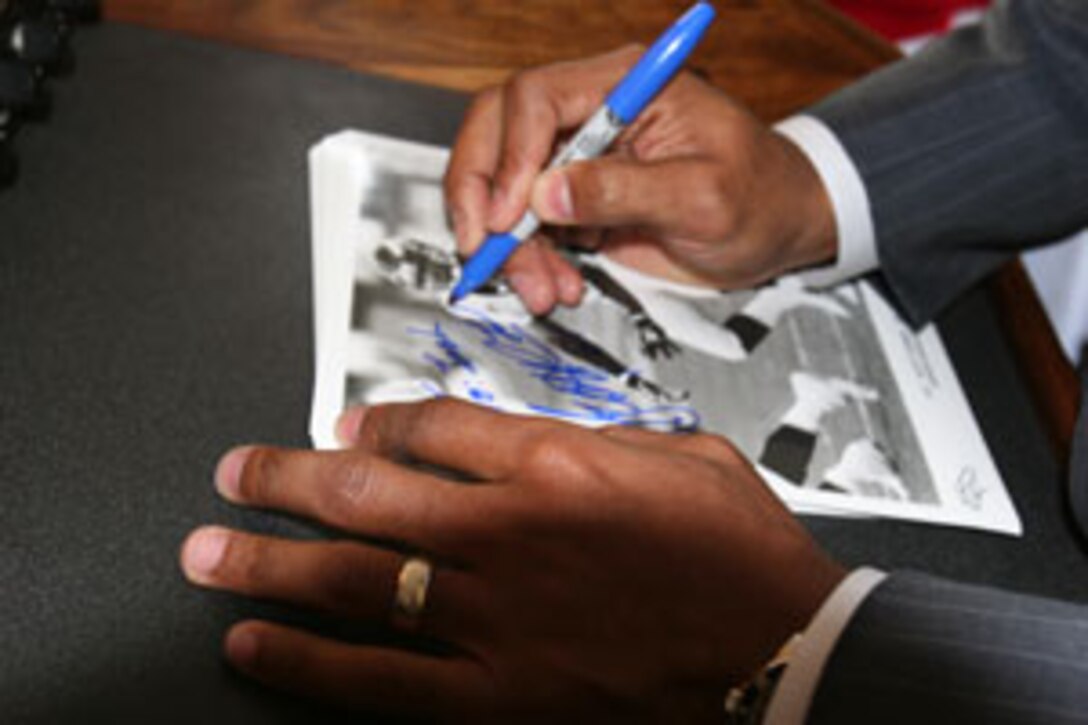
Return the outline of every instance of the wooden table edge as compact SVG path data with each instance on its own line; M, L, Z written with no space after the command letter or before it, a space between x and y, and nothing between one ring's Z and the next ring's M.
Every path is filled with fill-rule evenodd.
M1036 292L1019 261L1012 261L987 280L987 290L1000 319L1018 367L1030 390L1037 413L1058 457L1064 462L1068 460L1080 393L1077 375L1062 350ZM788 4L799 12L792 17L796 28L811 34L820 32L820 28L837 34L872 59L874 68L898 60L902 55L896 47L819 0L790 0ZM215 25L207 27L163 28L178 30L214 41L240 45L269 52L284 52L274 43L263 41L258 37L233 38L229 27ZM139 5L139 0L106 0L104 13L107 20L157 27L138 14L126 13L127 5ZM313 56L300 53L288 53L363 72L331 56ZM413 76L410 81L428 83L425 78ZM773 0L784 6L787 0Z

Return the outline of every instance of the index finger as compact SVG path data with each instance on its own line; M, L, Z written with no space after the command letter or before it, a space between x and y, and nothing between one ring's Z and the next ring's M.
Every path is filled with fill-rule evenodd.
M467 113L454 145L443 181L445 198L453 224L459 250L464 254L470 254L481 243L486 231L486 216L490 202L492 181L499 159L502 135L502 118L503 96L498 87L482 91L474 100Z
M521 73L505 86L502 105L503 123L502 152L495 178L488 224L493 230L504 231L511 228L528 206L533 181L549 161L560 131L572 128L587 119L598 109L607 93L638 59L638 46L629 47L585 60L561 63Z
M232 450L221 459L215 474L216 487L223 496L234 503L288 512L321 522L338 529L384 540L397 541L426 551L455 552L455 542L475 527L489 504L476 488L458 485L362 451L317 451L250 446L243 446Z

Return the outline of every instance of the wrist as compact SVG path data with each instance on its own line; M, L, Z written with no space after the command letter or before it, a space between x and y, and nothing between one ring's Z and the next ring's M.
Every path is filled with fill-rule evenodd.
M834 238L834 251L824 260L817 260L806 269L800 270L806 286L827 287L869 272L879 266L874 225L865 183L850 155L832 129L813 116L799 115L777 123L774 129L777 135L802 154L810 170L816 174L823 196L827 201L835 227L829 236L826 230L820 233ZM808 184L807 202L811 204L816 198ZM818 219L826 222L826 217L818 212L808 211Z
M791 635L805 628L831 594L849 574L848 570L816 544L805 530L782 543L784 549L775 560L779 569L790 574L779 579L782 589L778 594L778 601L782 604L778 614L782 622L780 637L768 654L784 644Z
M792 607L788 614L786 633L781 638L778 644L779 649L793 635L804 630L817 614L834 591L839 587L849 574L848 570L820 550L818 560L807 563L798 563L796 571L807 571L806 575L797 577L788 577L795 580L791 597Z
M801 723L806 713L811 692L822 670L824 661L838 636L855 609L882 575L872 570L858 570L849 574L835 563L830 575L834 584L803 623L790 634L768 659L745 680L728 690L724 702L726 721L730 725L756 725L760 723ZM779 690L783 684L785 692L780 697Z
M830 196L818 172L806 154L790 140L774 133L781 156L782 171L778 177L783 180L779 193L784 206L792 211L782 214L782 222L792 222L791 227L782 233L788 244L787 265L789 270L826 264L835 260L838 253L838 235L834 207Z
M847 577L850 572L816 546L809 536L805 535L767 545L782 548L767 560L775 571L790 572L769 582L760 603L758 613L752 611L750 633L752 646L733 674L733 684L749 680L754 677L791 638L805 630L827 600Z

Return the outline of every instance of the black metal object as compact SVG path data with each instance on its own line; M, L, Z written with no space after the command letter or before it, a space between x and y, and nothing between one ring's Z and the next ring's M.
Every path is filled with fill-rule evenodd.
M14 181L17 171L17 160L6 141L0 141L0 189L9 185Z
M70 26L61 18L45 15L39 15L19 18L4 30L4 45L3 52L41 73L56 75L71 70L73 58L69 42Z
M0 60L0 107L18 114L24 113L41 99L41 81L32 68L20 63L10 60Z
M0 189L14 181L16 165L13 150L15 133L26 122L43 122L49 117L52 107L52 98L48 86L51 79L71 72L75 65L70 39L76 25L97 19L100 13L100 0L0 0Z

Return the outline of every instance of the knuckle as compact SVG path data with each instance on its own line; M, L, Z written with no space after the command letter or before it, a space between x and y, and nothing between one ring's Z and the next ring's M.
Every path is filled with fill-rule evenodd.
M244 466L239 479L239 492L243 500L257 502L271 502L275 497L277 481L281 478L285 455L283 451L273 448L257 448L251 453Z
M356 450L373 451L381 451L390 413L390 405L381 405L369 409L356 433L355 440L355 446Z
M373 495L376 475L375 457L353 451L351 455L343 457L325 486L321 486L321 493L318 497L318 508L322 516L333 522L349 522L354 520L356 512L365 507L366 500Z
M217 572L220 577L249 588L261 585L267 579L268 571L267 564L269 559L265 554L265 549L256 541L235 534L229 538Z
M491 117L500 111L503 97L503 89L499 86L490 86L477 93L470 104L466 116L465 128L462 132L462 137L465 131L481 123L486 125L492 121Z
M508 82L506 88L506 97L515 104L534 101L543 94L547 86L548 67L538 67L525 70L514 75Z
M425 400L412 406L401 433L402 447L411 448L411 439L420 440L430 437L436 431L440 430L455 415L457 410L463 403L447 396Z
M474 98L469 112L475 114L488 113L494 111L498 105L502 97L502 90L501 86L494 85L481 90Z
M568 173L575 211L578 216L595 215L622 207L625 196L625 186L615 173L609 173L604 164L585 163L572 166Z
M464 215L470 206L476 199L476 195L481 195L486 191L489 179L479 171L471 170L455 170L451 166L443 180L443 193L451 206L453 213Z
M736 186L728 175L715 171L708 172L706 182L694 186L699 190L692 198L694 206L693 219L701 220L708 236L721 239L733 236L737 225L737 215L730 201L738 196Z
M688 451L694 454L731 467L740 464L746 460L741 452L728 440L718 435L706 433L693 433L684 439L684 444Z
M540 476L546 476L547 480L564 481L575 481L584 479L591 469L587 457L581 454L581 449L571 432L557 427L548 426L531 435L524 446L523 457L526 469Z
M411 450L413 441L431 435L436 426L442 426L460 403L453 398L442 397L411 403L388 404L375 407L368 411L357 437L359 448L396 459L401 458L406 450Z
M357 609L370 602L370 610L383 605L392 598L384 594L392 587L393 575L371 561L364 551L354 544L338 543L330 546L315 577L315 590L320 600L327 602L339 609L349 608Z
M520 175L535 169L534 159L525 146L516 143L507 145L504 149L497 176L496 185L510 187Z
M443 424L445 419L452 415L465 404L461 401L451 397L438 397L429 399L418 404L419 417L416 424L426 426Z
M675 92L669 96L674 96L678 94L686 95L690 96L691 93L705 90L708 84L698 69L685 69L678 74L669 88Z
M522 457L527 467L531 469L547 468L557 459L564 455L557 437L553 431L538 430L530 435L524 446Z
M617 438L621 439L627 436L632 429L628 426L622 424L612 423L598 428L597 432L601 437L608 438Z

